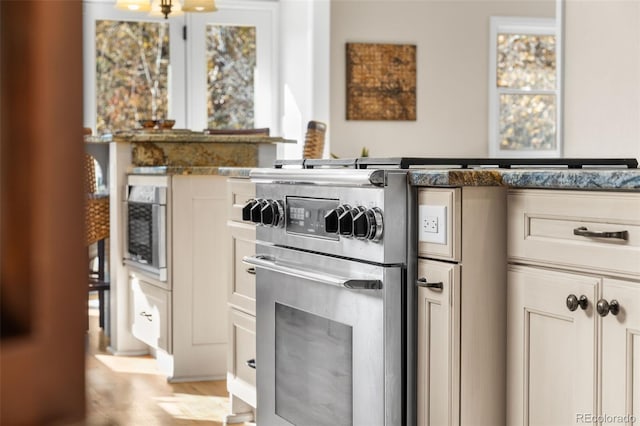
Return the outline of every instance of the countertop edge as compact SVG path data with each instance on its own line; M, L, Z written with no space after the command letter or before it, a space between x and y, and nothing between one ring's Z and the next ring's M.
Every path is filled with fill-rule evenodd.
M428 186L450 187L495 186L528 189L604 190L640 192L640 169L592 169L588 170L580 169L538 169L516 170L494 169L413 169L408 171L408 182L415 187ZM229 177L248 178L250 171L257 167L240 167L220 166L200 167L160 166L158 167L132 167L129 173L138 174L195 175L216 175Z
M640 191L640 169L490 169L416 170L409 171L409 183L415 186L503 186L517 188L596 190Z

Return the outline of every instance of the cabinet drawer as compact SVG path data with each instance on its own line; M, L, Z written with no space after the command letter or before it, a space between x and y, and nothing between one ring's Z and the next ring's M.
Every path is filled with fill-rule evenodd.
M636 277L640 277L640 193L565 191L533 190L511 190L508 196L508 255L511 261L527 261L560 266L571 269L592 271L600 273ZM626 239L618 238L623 232ZM608 237L600 233L613 233Z
M132 294L131 310L132 334L137 338L152 347L158 349L162 349L172 354L171 339L171 292L159 288L144 282L133 276L130 278L131 296Z
M248 179L228 179L228 199L229 203L228 208L228 218L235 221L242 221L242 209L248 200L255 197L255 184Z
M461 218L461 190L457 188L450 189L434 188L418 190L418 253L420 257L426 257L447 260L459 261L461 257L460 230Z
M256 230L254 225L234 222L229 222L229 226L231 231L231 253L232 259L231 276L228 300L231 305L250 314L255 315L255 269L247 265L242 262L243 257L255 255L255 246Z
M231 308L229 311L229 322L230 326L229 335L229 349L228 366L227 385L229 392L237 396L254 407L256 407L256 370L248 365L248 363L256 360L256 354L255 317Z

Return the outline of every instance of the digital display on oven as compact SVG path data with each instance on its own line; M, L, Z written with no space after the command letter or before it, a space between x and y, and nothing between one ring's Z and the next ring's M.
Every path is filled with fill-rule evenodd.
M339 200L331 199L324 199L297 197L286 197L286 231L290 233L329 239L338 240L338 235L325 232L325 225L324 216L331 210L337 208L339 204Z

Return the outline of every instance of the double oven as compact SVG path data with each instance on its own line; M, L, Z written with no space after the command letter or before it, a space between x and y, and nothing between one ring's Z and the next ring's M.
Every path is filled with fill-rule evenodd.
M256 269L257 377L257 422L261 425L406 425L408 391L407 378L414 375L406 354L409 293L407 289L407 255L408 191L405 170L357 170L323 169L305 170L281 168L252 170L251 177L256 184L256 198L248 202L243 209L243 219L257 224L256 255L243 260Z

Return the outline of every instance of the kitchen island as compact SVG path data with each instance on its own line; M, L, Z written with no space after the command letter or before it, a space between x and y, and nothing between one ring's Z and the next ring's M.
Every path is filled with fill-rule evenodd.
M130 355L150 353L158 359L160 369L172 381L222 379L226 373L227 316L226 309L226 272L228 265L226 250L220 242L226 240L226 177L220 176L219 168L223 166L264 167L271 165L276 155L277 144L297 142L277 137L254 135L212 135L184 130L138 130L115 134L109 143L109 189L111 201L110 277L111 281L109 335L109 350L115 354ZM123 263L128 251L127 230L127 202L130 184L167 187L167 264L162 276L151 276L131 262Z

